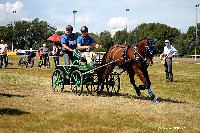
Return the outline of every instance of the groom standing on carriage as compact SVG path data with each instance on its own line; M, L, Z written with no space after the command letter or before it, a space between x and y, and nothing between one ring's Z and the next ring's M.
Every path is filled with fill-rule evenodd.
M64 53L64 57L65 65L69 65L70 63L70 62L71 59L69 58L73 57L73 53L74 51L77 47L76 38L77 40L78 35L76 33L72 33L73 29L74 28L70 25L69 24L66 28L66 33L61 36L62 52Z

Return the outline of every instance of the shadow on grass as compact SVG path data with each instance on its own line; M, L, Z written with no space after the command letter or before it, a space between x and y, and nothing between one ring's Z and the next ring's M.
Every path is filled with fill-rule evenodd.
M12 97L27 97L24 95L20 95L10 94L0 93L0 96L3 96L11 98Z
M126 98L135 99L142 100L151 101L151 97L147 96L141 97L134 95L132 95L128 93L120 93L116 95L117 94L110 95L107 91L103 91L101 94L97 94L97 93L96 91L92 92L91 93L87 91L88 90L84 88L84 89L81 95L84 95L89 96L87 95L94 96L107 97L118 96ZM160 103L163 102L173 103L177 103L184 104L188 102L183 101L175 100L168 98L164 99L166 98L157 97L159 98L157 98ZM67 90L63 91L65 93L74 93L71 91L65 91Z
M126 98L131 98L131 99L135 98L133 99L144 100L151 101L151 97L147 96L148 97L141 97L143 98L133 95L131 95L127 93L124 94L120 93L119 96L122 96ZM159 97L156 99L160 102L164 102L175 103L188 103L186 102L176 100L173 100L169 98L166 99Z
M0 115L19 115L17 116L25 114L30 114L30 112L22 111L17 109L9 108L0 108Z
M97 96L106 97L118 96L126 98L135 99L142 100L151 101L151 97L147 96L148 97L139 97L135 95L133 95L126 93L120 93L117 95L112 95L108 94L108 93L107 91L103 91L102 93L98 95L94 93L93 94L89 94L88 91L83 91L82 94L85 95ZM183 104L188 102L179 101L177 100L173 100L169 98L166 99L159 97L157 98L159 102L164 102L175 103L179 103ZM70 93L69 91L68 93Z
M10 69L14 70L15 69L20 69L17 67L8 67L5 69Z
M176 100L173 100L169 98L165 99L160 97L158 97L158 101L161 102L167 102L174 103L187 104L187 102L180 101Z
M178 79L176 80L175 80L171 83L186 83L193 82L193 80L182 80Z

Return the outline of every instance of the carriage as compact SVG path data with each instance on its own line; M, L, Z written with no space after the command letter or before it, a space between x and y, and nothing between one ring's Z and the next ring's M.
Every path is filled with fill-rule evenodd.
M24 67L28 68L29 64L31 69L34 65L34 58L36 55L37 54L33 51L30 52L30 51L26 53L20 58L20 59L18 63L18 66L21 67L26 66Z
M81 58L78 52L73 52L73 56L72 65L61 66L57 66L53 74L52 79L52 86L53 90L63 91L65 85L71 85L71 90L79 95L83 92L83 88L85 87L90 94L97 91L98 95L102 93L104 88L106 87L109 94L113 93L118 94L120 87L120 75L125 71L129 74L130 81L139 97L143 97L140 90L146 90L150 96L153 102L157 102L157 99L154 94L150 87L151 83L149 78L148 69L147 71L148 66L153 64L152 60L155 53L156 47L156 39L151 40L146 37L135 44L132 44L128 46L121 44L116 44L110 47L108 51L104 55L102 59L96 62L94 62L92 66L88 65L81 61ZM135 73L144 84L137 86L134 79ZM113 71L116 66L123 70L120 74L120 72Z
M74 53L73 51L73 57L71 61L71 65L57 65L54 72L53 71L52 80L52 87L53 91L61 92L65 89L64 88L65 85L69 85L71 89L71 91L79 95L81 95L83 91L92 94L96 92L97 92L99 84L98 79L97 72L104 66L101 66L102 61L100 58L100 54L97 59L93 61L92 65L87 64L81 57L79 53L80 52L75 51ZM120 73L115 71L110 74L108 79L103 83L107 90L109 94L116 94L119 92L120 86Z

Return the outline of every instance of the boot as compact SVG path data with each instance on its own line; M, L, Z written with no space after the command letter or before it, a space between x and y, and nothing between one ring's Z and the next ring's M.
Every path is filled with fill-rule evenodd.
M166 72L166 78L167 82L171 81L169 79L169 74L170 73Z
M173 74L171 72L169 75L169 81L172 82L173 82Z

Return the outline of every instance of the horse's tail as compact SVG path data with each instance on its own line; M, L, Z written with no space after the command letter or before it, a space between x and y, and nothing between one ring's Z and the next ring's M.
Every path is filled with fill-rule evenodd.
M101 68L99 70L98 68L97 74L99 82L103 81L102 80L102 78L104 74L105 69L104 65L106 64L106 59L108 55L108 51L103 55L102 60L100 64Z

